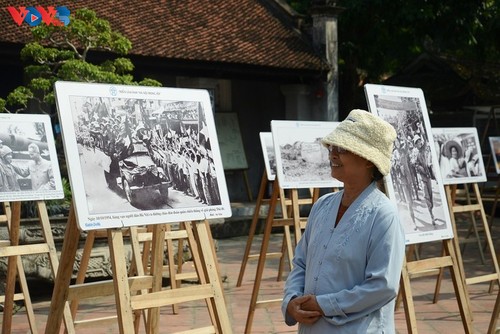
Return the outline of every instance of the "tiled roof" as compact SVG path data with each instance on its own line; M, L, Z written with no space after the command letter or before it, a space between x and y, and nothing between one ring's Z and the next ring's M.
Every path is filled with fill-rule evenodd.
M62 2L56 4L45 1L20 1L0 0L0 22L2 29L0 33L0 42L26 43L31 40L30 27L25 23L20 27L15 24L7 10L6 6L29 6L40 5L45 7L49 5L58 6L64 5L71 11L81 8L88 8L94 10L98 16L109 21L113 30L118 31L131 40L133 47L130 54L135 55L159 57L176 60L184 60L223 63L237 65L253 65L279 69L317 71L326 70L326 63L312 51L312 47L298 32L282 23L258 0L164 0L156 1L82 0Z

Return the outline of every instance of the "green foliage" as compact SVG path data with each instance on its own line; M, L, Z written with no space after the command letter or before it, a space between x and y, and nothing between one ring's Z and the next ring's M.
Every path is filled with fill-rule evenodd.
M109 22L98 18L95 12L87 9L73 11L70 25L61 27L41 25L32 29L33 41L25 45L21 52L21 58L25 65L26 85L18 87L8 94L5 99L0 98L0 112L29 113L46 113L57 119L53 84L59 80L83 82L92 82L137 85L161 86L161 82L151 79L145 79L139 82L134 81L132 73L134 67L132 62L123 56L129 52L132 46L130 41L120 33L112 31ZM50 214L57 214L66 210L71 199L71 191L67 179L63 176L63 186L66 198L47 202ZM88 54L94 51L104 51L121 56L114 59L104 61L101 65L87 61ZM63 153L59 155L59 165L64 173L66 165ZM59 153L63 151L59 136L56 140L56 147Z
M406 0L351 0L347 1L336 1L336 5L343 8L338 17L340 88L345 95L350 95L365 82L378 83L400 70L403 66L424 52L461 61L466 68L467 78L473 79L485 74L480 72L482 68L490 68L491 63L498 64L500 53L500 21L498 20L499 0L481 0L467 1L445 0L438 1ZM313 2L309 0L286 0L290 5L302 14L308 13Z
M121 57L105 61L101 64L95 64L87 61L88 53L94 51L107 51L122 56L127 54L132 46L130 41L119 33L112 30L108 21L98 18L94 11L87 9L79 9L72 13L71 22L68 26L54 26L40 25L32 29L33 42L26 44L21 53L21 60L26 63L25 72L28 81L26 85L17 88L7 96L6 100L0 99L0 111L6 111L8 107L14 112L47 112L55 117L55 98L53 90L53 83L58 80L138 85L131 73L134 68L133 63L127 58ZM158 81L151 79L145 79L141 82L154 86L162 86ZM37 100L38 109L28 108L30 100Z

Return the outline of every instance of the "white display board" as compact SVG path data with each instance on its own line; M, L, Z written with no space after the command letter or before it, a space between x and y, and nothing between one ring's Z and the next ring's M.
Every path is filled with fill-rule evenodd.
M85 230L230 217L231 210L209 96L207 90L130 86L107 84L95 84L58 81L55 85L56 98L77 219L80 228Z
M270 132L260 132L259 137L260 135L260 140L262 149L265 166L268 181L274 181L276 176L276 162L275 151L273 142L272 133Z
M54 139L49 115L41 114L20 114L0 113L0 201L4 202L15 201L42 200L59 199L64 198L64 195Z
M490 147L494 162L497 175L498 174L500 174L500 137L489 137Z
M328 149L321 144L321 139L334 130L339 122L301 121L286 121L274 120L270 122L275 152L277 172L280 188L287 189L316 188L328 188L343 187L343 183L335 179L331 176L331 172Z
M395 128L397 135L393 153L391 170L386 179L386 187L389 197L397 202L401 221L404 227L407 244L411 244L453 238L453 231L445 191L441 177L436 149L433 140L430 122L423 92L420 88L403 87L368 84L364 87L370 111L387 121Z
M438 156L440 171L444 184L459 184L485 182L487 181L477 130L476 128L432 128L434 143Z

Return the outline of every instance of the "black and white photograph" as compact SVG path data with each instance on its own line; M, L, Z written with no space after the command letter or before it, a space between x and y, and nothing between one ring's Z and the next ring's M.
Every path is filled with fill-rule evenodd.
M433 139L427 108L422 90L417 88L400 87L366 84L365 91L370 111L387 121L395 128L397 135L394 145L392 160L391 172L386 176L386 189L390 198L396 201L400 214L400 219L405 229L406 243L411 244L452 238L453 234L446 196L441 176L437 154Z
M56 82L55 88L64 146L68 162L68 169L80 228L86 230L112 227L229 217L231 212L209 96L207 90L165 88L64 82Z
M478 137L477 128L432 128L434 143L438 156L441 175L445 185L450 184L461 184L483 182L487 180Z
M497 175L498 174L500 174L500 137L489 137L491 152L493 159Z
M273 139L276 161L276 168L278 180L281 188L286 189L319 188L334 188L343 187L343 183L333 178L331 174L329 155L328 149L321 144L321 139L332 131L338 124L338 122L300 121L285 121L273 120L271 123L271 130Z
M0 118L0 200L5 202L15 201L62 199L64 195L51 122L49 115L35 114L15 114L1 113Z
M260 132L259 134L262 148L263 152L263 156L266 170L267 179L270 181L274 181L276 176L276 162L274 146L273 142L272 133L270 132Z

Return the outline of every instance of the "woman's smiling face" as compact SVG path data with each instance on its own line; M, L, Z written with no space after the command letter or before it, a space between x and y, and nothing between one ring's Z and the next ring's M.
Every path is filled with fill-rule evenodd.
M373 173L372 168L373 164L367 160L347 150L333 146L328 146L331 171L331 176L340 181L348 184L361 178L367 177L371 178Z

